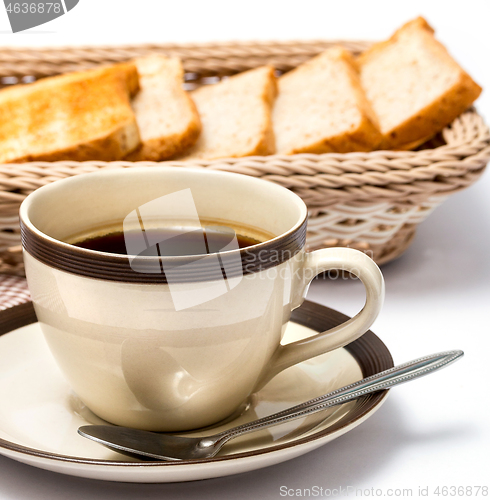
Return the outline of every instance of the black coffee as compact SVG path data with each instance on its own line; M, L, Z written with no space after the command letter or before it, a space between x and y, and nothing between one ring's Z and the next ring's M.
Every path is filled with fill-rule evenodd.
M257 239L237 233L231 228L217 226L194 229L184 228L168 228L152 229L144 231L138 230L124 232L119 231L83 240L73 244L79 247L102 252L126 255L173 256L196 255L226 251L229 244L229 251L237 247L234 241L235 235L239 249L262 243Z

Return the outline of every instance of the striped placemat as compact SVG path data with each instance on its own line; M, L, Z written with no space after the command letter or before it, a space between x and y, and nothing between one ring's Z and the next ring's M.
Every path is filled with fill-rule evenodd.
M9 308L29 301L30 299L30 294L27 287L26 278L8 275L0 275L0 310L4 310Z

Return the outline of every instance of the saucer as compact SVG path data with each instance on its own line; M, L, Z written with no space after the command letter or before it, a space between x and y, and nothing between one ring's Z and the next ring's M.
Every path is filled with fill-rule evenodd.
M105 423L88 409L71 390L54 361L46 344L30 302L0 312L0 451L2 455L33 466L69 475L113 481L154 483L198 480L235 474L265 467L297 457L321 446L349 431L370 417L386 399L387 391L375 393L327 410L235 439L225 445L217 457L205 460L176 462L142 461L116 453L78 435L76 430L83 425ZM252 398L242 414L200 432L188 433L197 435L212 434L282 410L326 393L393 366L392 358L386 346L370 331L348 346L295 365L280 373ZM284 343L302 339L347 320L346 315L306 300L293 314L284 338Z

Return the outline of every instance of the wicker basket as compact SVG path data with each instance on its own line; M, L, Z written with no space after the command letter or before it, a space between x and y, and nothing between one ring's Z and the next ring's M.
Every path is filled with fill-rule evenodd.
M417 151L380 151L362 153L252 157L211 161L163 162L167 165L183 165L230 171L260 177L291 189L303 198L309 207L310 217L307 242L310 249L332 246L349 246L368 252L380 265L402 254L413 238L417 224L427 217L447 196L471 185L482 173L490 157L490 133L482 119L473 108L458 118L435 139ZM357 53L369 47L368 42L319 41L280 43L250 43L89 48L33 49L1 49L0 54L0 77L2 86L31 81L41 77L69 71L86 69L101 63L112 63L155 52L181 57L186 70L186 88L191 89L199 85L216 83L222 77L265 64L271 64L281 73L289 70L334 44L340 44ZM132 167L135 163L125 162L65 162L52 163L38 162L13 165L0 165L0 273L23 274L17 213L21 201L33 190L55 180L104 168ZM154 163L142 162L137 165L154 165Z

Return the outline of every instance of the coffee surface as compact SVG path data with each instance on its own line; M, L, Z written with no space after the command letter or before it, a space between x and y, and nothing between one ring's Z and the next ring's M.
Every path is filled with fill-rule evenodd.
M236 249L237 245L241 249L263 242L251 237L237 233L231 227L186 228L174 227L144 230L121 231L111 232L107 234L93 237L74 243L75 246L101 252L125 255L170 256L198 255ZM236 243L233 241L236 236Z

